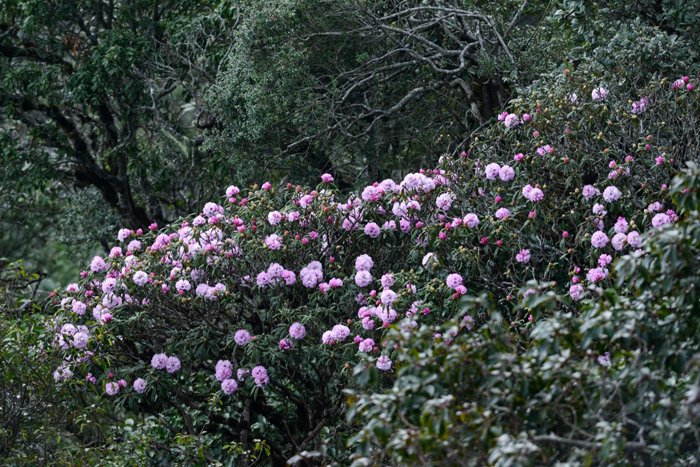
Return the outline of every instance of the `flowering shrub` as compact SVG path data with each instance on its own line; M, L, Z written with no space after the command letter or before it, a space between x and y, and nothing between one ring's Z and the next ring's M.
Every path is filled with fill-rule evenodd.
M402 328L392 328L387 337L400 348L394 357L399 368L392 389L383 394L362 394L349 412L364 424L354 439L358 458L355 465L367 465L379 460L405 465L428 464L518 466L542 465L543 459L555 459L568 465L698 465L700 444L696 435L700 422L700 314L700 212L700 170L692 163L687 174L676 179L672 190L684 220L664 227L645 243L641 252L632 252L616 262L617 279L613 288L598 289L593 299L585 301L581 315L567 312L569 299L551 290L529 296L515 307L536 317L532 326L506 321L487 296L464 298L462 310L441 326L422 326L409 332ZM479 329L471 329L472 316L484 323ZM518 331L527 336L517 340Z
M345 390L360 390L378 382L377 392L390 385L398 363L412 362L413 334L420 340L414 348L452 358L455 341L465 353L454 358L460 368L452 381L478 381L484 391L492 387L474 376L497 360L505 362L526 347L556 365L556 358L569 359L571 354L547 354L561 344L543 336L554 329L538 319L535 303L546 303L572 323L578 322L583 298L593 297L619 277L613 260L644 247L644 235L670 228L680 219L668 196L671 176L698 152L698 97L692 89L657 80L636 91L614 82L599 83L595 74L565 72L534 84L498 124L484 131L463 154L442 158L440 167L408 174L401 181L383 180L343 199L333 188L332 177L324 176L316 189L266 183L244 190L229 186L219 203L206 203L202 212L159 231L155 224L149 232L121 230L109 258L96 257L78 282L54 297L57 311L48 343L63 357L53 376L58 383L82 385L100 397L162 419L172 434L208 432L207 442L199 446L207 460L222 459L224 444L236 439L246 450L255 437L267 440L272 458L281 462L310 449L341 461L346 458L348 430L337 430L346 408ZM517 451L526 457L539 449L532 439L518 433L497 439L502 453ZM457 409L448 395L432 407L458 417L479 405ZM391 394L363 400L362 411L381 400L383 410L390 410ZM453 428L443 422L429 431L438 440ZM472 328L486 325L494 342L470 332ZM390 429L385 425L373 440L383 445ZM508 377L494 376L493 387L510 384ZM479 305L464 315L463 299ZM530 348L529 341L545 342L546 350ZM629 101L644 96L643 112ZM622 360L612 351L609 359L615 366ZM528 352L519 358L535 362ZM523 299L533 311L517 304Z

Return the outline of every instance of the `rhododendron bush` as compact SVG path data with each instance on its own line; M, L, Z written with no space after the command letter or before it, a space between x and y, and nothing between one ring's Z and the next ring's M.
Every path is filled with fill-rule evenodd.
M359 455L357 466L375 463L470 465L548 465L551 460L577 465L696 465L700 461L698 431L700 408L699 340L700 232L700 169L693 163L685 176L677 178L671 190L683 216L676 224L665 225L645 242L640 252L627 254L613 265L617 276L612 288L598 290L593 300L586 300L580 315L564 309L569 299L553 290L531 295L517 307L536 316L535 323L527 328L528 344L513 338L524 328L503 319L494 302L484 295L466 299L462 311L440 326L424 326L410 333L392 328L387 339L400 346L397 363L400 368L391 389L383 394L363 394L350 410L364 424L353 441ZM476 316L484 325L465 333L463 316ZM436 335L457 335L451 342Z
M103 403L152 416L175 437L179 432L194 437L205 461L233 462L225 447L235 444L250 452L256 439L264 439L273 463L304 459L372 462L376 447L388 444L396 462L432 462L424 436L439 446L435 461L507 463L549 458L559 448L547 432L531 434L521 412L530 413L528 423L588 423L572 458L585 459L607 449L605 456L644 455L648 431L629 432L636 423L593 416L620 406L615 380L634 386L629 366L646 347L633 340L631 316L614 320L592 300L626 276L617 272L617 257L649 253L648 236L667 231L684 215L668 196L672 177L698 154L698 78L681 77L634 84L589 72L559 71L526 89L493 126L479 133L462 153L443 157L439 166L375 183L348 197L338 193L329 174L314 188L266 183L247 188L230 186L202 207L202 211L175 224L145 232L122 229L108 257L95 257L78 282L53 297L57 310L46 346L63 357L53 376L59 384L80 386ZM619 371L602 395L587 399L589 386ZM355 418L346 423L347 404L371 418L359 433ZM633 301L631 284L620 281L616 293ZM443 366L450 383L434 394ZM549 410L562 412L569 403L571 417L554 418ZM504 394L505 403L495 397L484 407L485 394ZM439 441L458 436L463 449ZM359 405L345 393L366 393ZM350 439L361 447L355 455L347 446ZM398 409L392 404L410 404L414 412ZM677 365L666 377L682 378ZM446 420L424 421L444 411Z

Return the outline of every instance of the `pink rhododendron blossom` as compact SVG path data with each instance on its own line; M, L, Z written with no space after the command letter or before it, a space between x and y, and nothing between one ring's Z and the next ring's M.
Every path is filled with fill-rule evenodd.
M620 233L626 233L629 227L629 225L627 221L624 217L618 217L618 219L615 224L614 227L615 232Z
M270 275L266 272L263 271L258 274L256 278L256 282L259 287L264 287L270 283L271 279Z
M141 394L145 392L147 385L147 383L145 379L141 378L137 378L133 383L133 388L137 393Z
M538 188L532 188L529 192L528 199L533 202L537 202L541 201L544 197L542 190Z
M446 284L448 287L453 289L462 284L463 279L461 275L454 273L449 275L448 275L446 280Z
M522 249L516 255L516 261L522 263L527 263L530 261L531 257L530 251L527 249Z
M441 209L446 211L450 209L453 202L454 202L457 196L452 193L443 193L437 197L436 202L437 207Z
M293 271L285 270L284 270L281 275L282 279L286 282L284 283L289 286L294 284L296 281L296 275Z
M657 212L662 210L663 208L663 206L658 201L650 204L649 204L648 208L647 208L649 212Z
M504 120L504 123L507 128L513 128L517 126L520 122L518 115L511 113L506 116Z
M151 362L151 366L156 369L165 369L166 367L167 362L168 358L164 353L161 353L153 355Z
M600 191L598 189L591 185L587 185L583 187L582 191L582 195L586 200L590 200L592 197L600 195Z
M87 346L88 342L88 334L85 332L76 332L73 336L73 347L79 349L83 349Z
M116 382L107 382L105 386L105 390L108 395L112 396L116 395L119 391L120 389L120 385Z
M602 248L606 246L609 240L607 235L604 232L600 231L596 231L591 237L591 245L597 248Z
M499 175L501 167L496 163L491 163L486 166L484 170L486 178L490 180L496 179L495 178Z
M389 288L394 285L395 281L394 277L392 274L388 273L382 276L380 280L381 283L383 288Z
M648 103L648 99L645 95L645 97L643 97L638 101L632 103L632 106L631 113L637 115L641 114L646 111Z
M642 239L641 237L637 231L631 231L627 236L627 242L631 247L636 248L642 245Z
M191 285L189 281L185 279L181 279L176 282L176 288L178 291L185 292L190 290L191 289Z
M600 216L604 216L608 213L607 212L602 204L597 203L593 205L592 211L593 213Z
M166 371L171 374L177 372L181 367L181 363L177 356L169 356L166 362Z
M96 273L104 272L108 269L108 265L105 262L102 257L98 256L95 256L92 261L91 264L91 270Z
M594 101L600 101L604 100L607 96L607 92L604 88L600 87L593 89L591 96Z
M87 307L86 304L80 301L73 299L71 307L73 312L79 315L83 315L86 311Z
M237 391L238 387L238 386L237 382L233 379L224 379L221 384L221 388L224 393L224 394L229 395Z
M282 215L280 212L276 211L272 211L268 214L267 218L269 223L274 226L274 225L278 225L282 220Z
M538 155L543 156L550 154L554 152L553 148L549 145L546 145L541 147L537 148L537 151Z
M288 338L284 338L279 341L279 349L283 351L286 350L291 350L294 346L294 342Z
M599 257L598 262L599 266L604 268L612 262L612 256L611 256L607 254L603 254Z
M365 287L371 283L372 282L372 278L371 274L367 271L358 271L355 276L355 283L360 287Z
M583 287L579 284L573 284L569 289L569 293L572 299L572 300L577 301L581 299L583 297L584 291Z
M374 340L370 338L362 340L359 344L359 351L368 353L373 351L375 344Z
M385 289L381 294L381 301L383 304L388 306L392 304L396 300L397 296L397 294L393 291L389 289Z
M476 214L470 213L464 217L463 224L470 228L474 228L478 226L480 222Z
M322 335L322 343L331 345L335 343L335 340L333 332L329 330L330 331L325 331Z
M236 332L234 336L234 341L240 346L242 346L246 344L251 340L251 336L250 334L247 330L241 329Z
M430 252L432 253L428 253L423 257L422 261L422 265L425 269L432 270L438 265L438 262L437 257L434 253Z
M383 371L387 371L391 369L391 360L386 356L380 356L377 360L376 364L378 369L382 370Z
M257 366L253 368L251 374L254 379L256 385L261 388L269 383L269 379L267 371L263 366Z
M128 238L132 233L133 232L129 229L121 229L118 231L118 235L117 237L120 242L122 242Z
M374 263L372 259L369 255L364 254L357 257L355 261L355 269L358 271L369 271L373 267Z
M379 226L375 223L371 222L365 225L364 232L365 234L372 238L376 238L381 234L381 230Z
M509 181L513 179L515 175L515 172L513 168L507 165L503 165L500 169L498 174L500 179L503 181Z
M608 277L609 273L608 269L602 268L592 268L587 273L587 279L591 282L595 283L600 281Z
M265 243L268 247L269 249L274 250L279 250L281 246L281 238L276 234L271 234L265 238Z
M653 227L658 228L666 224L672 223L671 222L671 220L667 214L663 213L658 213L653 217L652 222Z
M501 208L496 211L495 216L497 218L502 220L504 219L508 219L510 215L510 211L506 208Z
M603 198L608 202L612 202L616 201L621 197L621 193L619 189L614 186L609 186L604 190L603 194Z
M218 381L222 381L231 377L233 373L233 367L232 363L228 360L219 360L215 367L215 376Z
M306 330L304 326L300 323L296 322L290 326L289 331L290 336L294 339L298 340L303 339L306 335Z
M334 181L333 175L326 173L322 175L321 178L324 183L329 183Z
M624 245L627 241L627 235L624 233L616 233L611 240L612 245L615 250L620 251L623 249Z
M334 340L339 341L343 341L348 337L350 333L350 329L347 326L343 325L335 325L331 331L333 335Z

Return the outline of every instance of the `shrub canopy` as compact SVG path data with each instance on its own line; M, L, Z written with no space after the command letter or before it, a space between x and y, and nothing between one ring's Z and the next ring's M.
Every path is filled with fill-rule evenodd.
M575 462L690 462L698 444L690 435L698 424L683 395L695 381L693 299L694 273L685 278L670 271L696 271L696 168L671 185L672 177L697 158L699 105L694 78L661 79L652 73L626 80L625 74L584 66L546 75L513 101L499 123L479 134L464 153L441 158L439 167L410 174L398 182L384 180L342 199L328 174L316 188L262 183L243 190L231 185L223 197L203 206L202 212L159 230L155 224L149 232L124 229L108 258L96 257L77 283L53 297L58 310L45 344L63 357L53 376L63 385L81 386L87 395L158 423L160 439L188 438L203 462L230 463L262 454L281 466L287 461L381 463L416 463L528 465L553 459ZM172 460L173 452L158 448L151 454Z

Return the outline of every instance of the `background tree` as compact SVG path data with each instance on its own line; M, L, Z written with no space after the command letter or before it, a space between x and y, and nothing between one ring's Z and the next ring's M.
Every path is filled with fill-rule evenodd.
M80 241L104 243L120 225L132 228L147 228L152 222L161 223L193 208L209 190L213 179L229 176L224 166L201 150L201 127L208 123L202 92L215 80L218 69L229 48L238 13L234 3L219 1L23 1L3 0L0 6L0 137L2 141L2 222L16 232L25 232L30 237L43 229L36 225L36 217L47 218L43 225L64 225L63 233L75 233Z
M232 150L242 163L253 161L262 168L309 179L329 171L346 186L382 178L394 172L434 163L441 152L457 150L474 130L488 121L507 101L513 89L546 68L549 61L532 61L524 51L539 42L531 41L538 22L546 12L546 2L506 0L496 2L414 1L371 2L308 0L269 3L250 0L242 5L242 20L225 70L219 75L218 84L211 89L210 101L222 127L211 143Z

